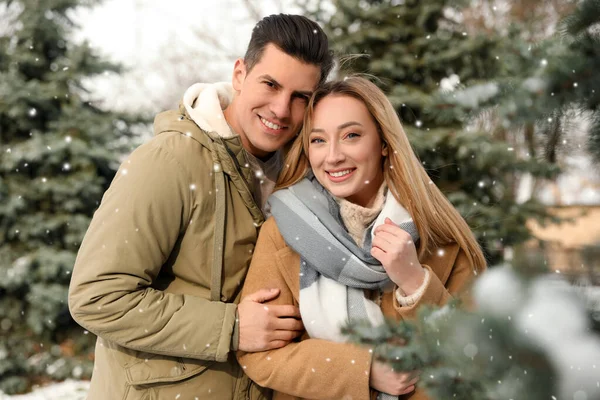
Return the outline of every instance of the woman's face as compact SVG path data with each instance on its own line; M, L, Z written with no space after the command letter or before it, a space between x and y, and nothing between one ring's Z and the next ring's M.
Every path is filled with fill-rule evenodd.
M328 95L317 104L314 110L309 140L308 156L311 167L318 181L333 195L364 207L370 204L376 195L379 188L383 182L382 159L383 155L382 142L375 122L363 102L352 97L341 95Z

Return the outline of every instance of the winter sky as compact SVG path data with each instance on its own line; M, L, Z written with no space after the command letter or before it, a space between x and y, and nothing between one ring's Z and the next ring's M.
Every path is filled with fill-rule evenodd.
M83 37L88 38L92 44L102 49L105 54L125 62L147 61L155 57L160 47L173 37L182 42L190 41L193 30L201 30L217 32L222 40L229 41L234 37L243 42L248 40L253 23L247 23L248 13L242 0L207 1L172 0L168 2L161 0L106 0L98 6L78 13ZM279 12L277 4L285 2L267 1L254 1L256 10L262 14Z
M129 72L120 76L107 77L94 83L95 91L110 108L157 111L163 109L173 96L178 98L187 85L199 81L217 81L230 79L234 59L243 55L253 27L257 20L266 15L282 12L293 13L299 11L293 5L293 0L227 0L215 1L201 0L197 1L181 0L104 0L101 4L91 9L82 9L74 15L80 28L76 35L77 40L88 40L101 55L126 66Z

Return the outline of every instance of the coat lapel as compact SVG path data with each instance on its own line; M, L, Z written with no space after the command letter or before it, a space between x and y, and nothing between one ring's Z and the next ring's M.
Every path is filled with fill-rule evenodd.
M444 285L447 281L450 273L457 257L459 250L459 246L456 244L449 244L451 245L441 246L425 256L421 263L429 266Z

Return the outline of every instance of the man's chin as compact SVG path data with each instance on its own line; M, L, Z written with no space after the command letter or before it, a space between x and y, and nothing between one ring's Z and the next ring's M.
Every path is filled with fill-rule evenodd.
M276 138L279 140L272 140L275 138L266 137L262 137L260 141L257 141L253 143L254 146L258 151L268 153L272 153L283 147L285 144L285 142L281 140L283 138Z

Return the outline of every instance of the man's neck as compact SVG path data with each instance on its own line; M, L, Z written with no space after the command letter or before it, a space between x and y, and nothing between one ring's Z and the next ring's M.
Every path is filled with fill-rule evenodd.
M254 158L264 164L265 164L272 160L274 155L278 152L267 153L266 156L260 157L257 156L251 152L244 146L244 148L248 154L250 156Z

